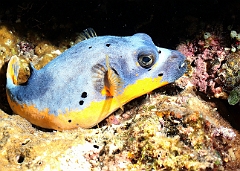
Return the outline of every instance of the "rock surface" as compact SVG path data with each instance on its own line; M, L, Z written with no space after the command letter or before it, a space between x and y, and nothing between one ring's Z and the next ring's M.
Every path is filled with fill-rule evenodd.
M186 43L188 39L194 40L200 32L214 32L224 42L226 37L232 28L239 32L240 28L238 24L240 20L239 13L240 6L238 1L227 2L203 0L200 4L189 1L146 1L127 0L119 1L84 1L78 2L62 1L58 3L47 1L30 1L26 0L16 3L2 2L0 9L0 136L0 170L118 170L228 170L240 170L240 137L239 133L240 125L239 105L229 106L226 101L219 99L210 99L204 94L198 92L195 87L187 82L189 74L181 78L176 84L163 87L146 96L137 99L124 106L125 112L117 111L97 126L91 129L80 129L59 132L36 127L20 116L13 114L7 103L5 92L6 77L5 76L7 63L11 56L16 55L21 58L21 72L20 83L25 82L29 73L28 64L30 60L39 69L75 43L77 38L76 32L80 32L88 27L93 27L99 35L103 34L122 35L131 35L137 32L146 32L153 38L157 45L173 48L182 41ZM229 43L237 47L239 42L231 39Z

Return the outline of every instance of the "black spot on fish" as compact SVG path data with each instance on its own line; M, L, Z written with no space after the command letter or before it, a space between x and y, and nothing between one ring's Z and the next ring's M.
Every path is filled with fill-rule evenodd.
M160 55L161 51L161 50L159 50L158 52Z
M119 76L118 72L113 68L111 66L111 68L114 72L115 74Z
M158 75L159 77L163 76L163 73L159 73Z
M21 95L17 95L16 97L19 102L23 101L21 100L23 99L19 96Z
M93 47L91 46L88 48L91 49Z
M108 47L112 44L109 43L107 43L106 46Z
M87 96L87 92L83 92L81 96L82 98L86 98Z
M148 69L148 71L151 71L151 69Z
M69 123L71 123L71 120L68 120Z
M81 105L83 105L84 101L82 100L80 100L79 103Z

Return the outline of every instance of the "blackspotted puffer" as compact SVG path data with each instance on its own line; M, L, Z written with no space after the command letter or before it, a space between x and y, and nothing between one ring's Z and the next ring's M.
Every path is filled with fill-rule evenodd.
M95 32L91 29L86 29L81 35L83 40L64 52L54 59L41 69L37 70L30 64L31 74L27 82L23 84L17 85L17 79L19 72L19 59L13 56L8 63L6 92L9 104L14 113L18 114L37 126L58 130L65 130L79 127L86 128L93 127L109 115L128 102L151 91L169 83L173 82L183 75L186 70L185 58L180 52L155 46L151 38L147 34L141 33L134 34L133 36L120 37L116 36L96 36Z

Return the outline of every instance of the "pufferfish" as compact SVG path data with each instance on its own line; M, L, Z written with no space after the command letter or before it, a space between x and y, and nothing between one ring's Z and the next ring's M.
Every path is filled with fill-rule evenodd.
M122 37L114 36L97 36L93 29L86 29L81 35L82 41L70 48L54 59L38 71L30 63L30 68L31 74L26 83L18 85L17 80L20 68L19 59L13 56L8 63L6 91L9 104L13 112L25 118L33 124L45 128L60 130L64 130L73 129L79 127L86 128L90 128L96 125L119 108L123 108L123 105L132 100L162 86L175 81L184 74L186 70L185 57L179 51L156 47L149 35L142 33L138 33L131 36Z

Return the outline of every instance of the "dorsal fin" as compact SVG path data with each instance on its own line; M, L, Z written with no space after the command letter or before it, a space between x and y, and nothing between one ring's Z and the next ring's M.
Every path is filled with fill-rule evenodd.
M78 42L88 39L95 37L97 37L97 35L93 28L88 28L84 30L82 30L84 31L80 33L77 38L77 42Z
M6 78L7 76L8 81L10 81L14 84L17 85L18 83L18 77L20 68L20 64L19 59L17 56L12 56L8 64Z

